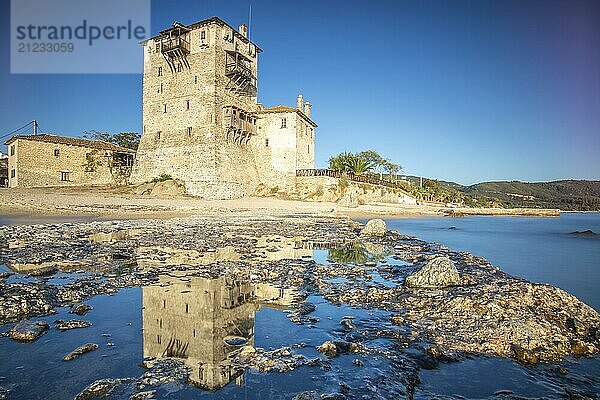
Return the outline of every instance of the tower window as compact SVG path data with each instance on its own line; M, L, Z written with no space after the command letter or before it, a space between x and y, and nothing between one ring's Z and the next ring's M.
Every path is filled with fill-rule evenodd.
M187 100L186 103L187 110L191 109L190 108L190 100Z
M68 172L61 172L61 181L67 181L71 180L69 178L70 173Z
M54 155L55 157L59 157L60 153L60 150L58 149L54 149Z
M265 140L265 146L268 147L269 147L269 140L267 137Z
M15 178L16 174L16 170L15 169L11 169L11 178Z
M163 93L163 84L161 83L159 88L158 93Z
M162 76L162 67L158 67L158 75L159 77Z
M180 64L178 64L177 68L177 72L181 72L182 70L182 65Z
M196 85L198 81L198 77L196 75L194 78L194 82Z
M282 118L281 121L281 128L286 128L287 126L287 120L286 118Z
M13 144L10 148L10 155L13 156L15 155L15 147Z
M201 31L201 39L204 40L206 39L206 33L205 31Z
M167 113L167 106L168 105L164 104L164 111L162 112Z
M185 312L188 313L189 313L189 306L186 302L185 307Z
M159 140L161 139L161 131L158 131L156 134L156 139Z
M192 127L187 127L187 132L188 136L191 136L192 132Z
M310 154L310 145L308 145L307 150L308 154Z

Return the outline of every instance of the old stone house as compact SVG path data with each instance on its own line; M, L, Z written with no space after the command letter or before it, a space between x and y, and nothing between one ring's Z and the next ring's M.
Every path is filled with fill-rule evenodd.
M135 155L135 151L117 146L106 142L46 134L14 136L5 143L8 147L8 171L9 187L36 187L59 186L102 185L120 183L125 183L131 169Z
M141 140L131 178L131 183L142 183L164 174L183 180L188 193L211 199L240 197L252 193L260 184L270 187L294 186L296 169L314 169L314 140L316 124L311 120L309 104L299 95L297 108L282 106L267 108L258 103L257 75L259 54L263 51L248 38L246 26L242 25L236 30L216 16L190 25L176 24L144 42L143 107L143 126Z

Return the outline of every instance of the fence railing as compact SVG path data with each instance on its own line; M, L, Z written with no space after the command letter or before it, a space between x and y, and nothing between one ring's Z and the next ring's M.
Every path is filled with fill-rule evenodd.
M337 178L341 178L343 177L352 181L384 186L396 189L413 198L414 196L407 192L398 184L394 182L369 175L357 175L350 173L326 169L301 169L296 171L296 176L301 177L316 177L323 176Z

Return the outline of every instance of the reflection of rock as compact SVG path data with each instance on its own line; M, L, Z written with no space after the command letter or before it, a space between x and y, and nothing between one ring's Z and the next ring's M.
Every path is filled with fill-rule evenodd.
M30 342L35 340L45 332L49 329L49 324L44 321L21 321L10 330L10 337L14 340L19 341Z
M378 219L369 220L361 232L361 236L380 236L378 237L384 236L387 230L386 225L384 220Z
M451 260L446 257L438 257L431 260L423 267L418 271L406 277L405 282L405 286L416 287L443 287L457 285L461 282L456 268Z
M242 379L243 369L229 360L228 355L243 345L247 348L253 348L254 336L254 314L260 308L260 304L276 304L279 298L284 306L290 303L292 295L287 291L271 287L265 284L255 285L222 278L212 279L194 277L185 281L177 280L166 286L152 286L143 288L144 357L170 357L180 359L191 369L189 380L196 386L209 390L215 390L223 387L236 378ZM163 283L167 283L172 278L162 278Z

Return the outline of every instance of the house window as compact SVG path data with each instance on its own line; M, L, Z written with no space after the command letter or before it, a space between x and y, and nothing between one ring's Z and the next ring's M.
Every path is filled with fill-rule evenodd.
M60 150L58 149L54 149L54 155L55 157L59 157L60 153Z
M156 139L159 140L161 139L161 131L158 131L156 134Z
M162 67L159 67L158 70L158 75L159 77L162 76Z
M265 140L265 146L268 147L269 147L269 140L267 137Z
M61 181L70 181L69 177L70 173L68 172L61 172Z
M164 104L164 111L162 112L167 113L167 106L168 105Z
M191 109L190 108L190 100L187 100L186 103L187 110Z
M281 128L286 128L287 126L287 120L286 118L282 118L281 121Z
M188 136L191 136L192 132L192 127L187 127L187 132Z
M13 144L10 148L10 155L13 156L15 155L15 147Z
M16 174L16 170L14 169L12 169L11 172L11 178L15 178Z

